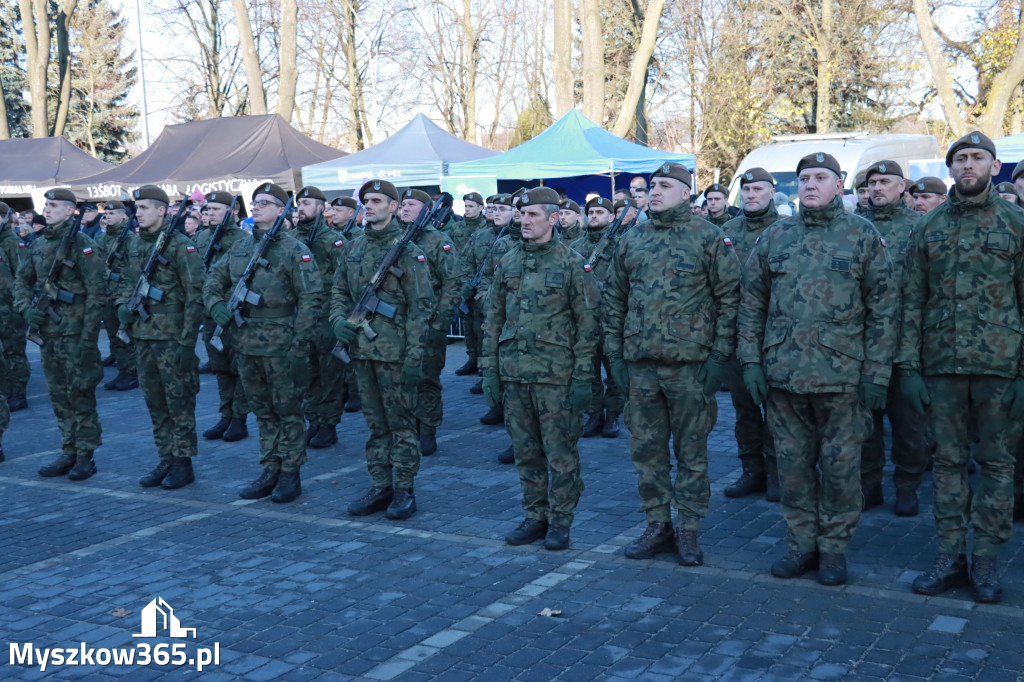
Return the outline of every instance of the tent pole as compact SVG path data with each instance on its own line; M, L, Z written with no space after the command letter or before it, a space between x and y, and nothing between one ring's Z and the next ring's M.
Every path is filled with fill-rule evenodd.
M614 160L610 160L610 171L611 187L611 191L610 195L613 199L615 192L615 179Z

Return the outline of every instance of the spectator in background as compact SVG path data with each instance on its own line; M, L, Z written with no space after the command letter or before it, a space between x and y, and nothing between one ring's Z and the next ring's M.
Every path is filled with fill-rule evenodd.
M200 226L201 222L201 218L196 213L192 212L187 215L184 225L185 233L190 238L194 237Z
M81 207L82 216L81 227L81 231L92 239L94 239L102 232L101 219L102 217L99 212L97 204L92 202L84 202Z

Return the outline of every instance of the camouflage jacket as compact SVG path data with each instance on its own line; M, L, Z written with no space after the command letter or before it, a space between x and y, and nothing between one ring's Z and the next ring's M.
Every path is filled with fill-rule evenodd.
M487 297L480 363L484 369L496 369L503 381L567 385L574 379L590 382L593 357L596 351L599 329L598 307L600 295L595 277L583 268L583 258L553 235L551 240L542 244L524 242L500 259L495 273L494 284Z
M864 210L863 217L871 221L883 238L888 253L893 264L894 278L898 285L902 280L903 267L913 230L921 217L921 215L907 208L901 198L889 205L879 206L870 205Z
M149 340L174 340L182 345L191 347L195 345L203 312L202 287L205 275L197 248L188 237L177 231L171 231L163 252L166 264L157 262L149 279L149 284L162 292L161 301L147 299L143 303L151 318L144 321L137 316L127 330L132 339ZM115 285L115 300L118 305L126 304L133 292L142 270L162 229L154 231L142 231L138 236L131 232L124 245L128 258L120 282Z
M521 226L510 223L508 232L493 244L484 261L484 267L480 286L477 293L484 295L489 291L494 279L494 272L501 258L515 247L522 242Z
M0 286L0 310L13 311L13 297L14 277L20 264L22 253L25 249L24 244L9 226L0 231L0 275L4 279Z
M441 231L449 237L459 254L475 232L487 226L486 221L482 213L477 218L473 219L460 220L450 219Z
M127 247L135 235L135 231L130 231L124 241L117 243L127 219L116 225L111 225L94 240L105 266L112 250L116 248L116 252L111 262L110 267L106 269L105 278L107 282L108 293L115 295L125 281L125 271L128 265L129 252Z
M829 205L819 208L800 207L798 214L778 221L762 234L744 268L737 353L741 363L762 363L770 386L801 394L854 391L862 379L876 384L887 385L891 374L896 332L897 284L880 235L868 221L846 212L838 196Z
M263 297L258 307L243 303L240 310L246 324L232 331L232 341L237 352L255 356L284 356L291 348L307 352L318 326L323 294L322 281L315 260L307 247L290 235L279 233L267 249L265 265L257 265L249 289ZM252 235L248 234L234 241L226 254L212 263L203 287L203 298L208 313L217 302L227 303L251 259L257 244L265 232L256 227Z
M709 214L705 220L722 229L726 223L727 223L734 218L729 212L727 208L721 215L716 217Z
M337 227L333 228L341 237L345 241L349 241L354 239L363 233L363 228L359 225L353 222L352 227L347 230L345 230L347 223L339 228Z
M904 268L902 296L902 325L897 362L902 369L919 369L926 375L949 374L984 374L1013 378L1024 374L1021 364L1021 345L1024 332L1024 215L1011 204L1001 199L990 185L985 201L975 203L961 199L954 188L950 192L949 199L921 219L912 236Z
M612 267L612 261L615 253L617 241L621 233L616 238L606 241L601 254L593 265L592 271L603 290L610 275ZM589 261L605 230L588 230L584 236L574 241L569 247L584 257L585 262Z
M462 269L462 281L467 282L473 278L490 251L501 229L491 223L487 223L486 227L480 229L473 233L459 255ZM484 291L482 285L477 291Z
M416 244L408 244L398 259L397 266L402 272L401 277L387 276L378 293L379 298L397 309L394 318L375 314L370 323L377 336L372 340L360 331L348 350L351 358L381 362L419 364L422 359L433 309L434 291L425 254ZM333 284L330 311L330 323L350 314L390 248L403 231L398 221L393 218L383 230L368 229L356 239L346 242L342 249L342 260Z
M58 288L70 295L70 302L54 301L54 310L61 318L59 323L47 318L38 330L44 336L58 336L81 335L83 342L93 343L97 337L103 310L106 300L105 271L104 263L92 239L80 232L74 238L68 256L71 266L65 266L57 283ZM14 307L20 314L31 305L33 298L47 278L52 264L56 257L61 238L72 226L73 218L55 226L46 226L42 232L43 237L35 239L15 274Z
M229 251L235 242L251 235L249 232L240 227L232 216L225 226L211 262L211 269L213 264ZM199 230L196 234L194 240L201 262L203 262L210 245L216 226L211 228Z
M316 218L320 224L312 244L306 244L313 226L313 220L306 223L297 223L293 229L286 233L306 245L313 256L320 274L323 286L323 294L322 303L325 314L329 304L329 300L335 273L341 261L341 253L345 240L339 232L328 226L321 215Z
M728 357L735 349L737 308L739 304L740 264L730 244L718 228L690 213L687 201L681 206L653 214L652 220L642 223L619 238L603 299L605 315L605 350L607 354L621 353L626 361L650 360L665 365L702 362L714 351Z
M431 319L431 328L438 332L449 329L454 316L455 308L460 301L461 270L456 250L449 235L439 231L428 225L420 231L415 242L425 254L430 272L430 278L434 293L432 304L433 312Z
M744 210L742 214L726 222L722 229L726 236L730 239L741 264L745 264L757 241L766 228L781 219L773 199L768 206L760 212L750 213Z
M572 226L568 228L559 227L559 235L562 242L566 244L571 244L577 241L584 236L584 231L582 227L582 219L580 219Z

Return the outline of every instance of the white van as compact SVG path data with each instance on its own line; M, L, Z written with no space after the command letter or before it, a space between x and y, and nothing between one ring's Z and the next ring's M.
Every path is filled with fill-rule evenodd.
M763 167L775 177L778 192L783 192L793 201L797 201L797 186L796 167L799 160L809 154L819 152L829 153L837 159L843 172L845 189L852 190L855 175L877 161L892 160L900 164L909 179L916 179L911 176L911 162L941 158L937 139L930 135L893 134L871 135L864 133L840 133L836 134L780 136L773 138L776 143L756 149L746 156L738 167L730 185L729 204L739 205L739 180L743 172L749 168Z

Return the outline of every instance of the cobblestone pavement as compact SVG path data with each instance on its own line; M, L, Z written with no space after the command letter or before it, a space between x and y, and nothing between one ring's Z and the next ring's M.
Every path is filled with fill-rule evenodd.
M1005 595L1003 605L977 606L966 589L933 599L912 594L909 583L930 564L935 548L928 476L919 518L893 517L891 475L886 482L887 507L865 513L850 550L850 585L822 588L812 574L794 581L773 580L767 569L784 551L784 522L777 507L760 499L727 500L721 490L739 474L728 395L720 393L720 420L710 440L712 505L701 534L706 566L682 568L669 555L648 561L626 560L621 549L643 530L625 432L618 440L586 439L580 445L586 484L568 552L547 552L539 545L511 548L501 538L521 520L517 472L494 458L509 442L503 428L479 425L485 401L467 392L474 379L452 374L465 358L461 343L450 346L439 454L425 459L415 488L420 512L406 522L348 517L345 506L369 486L361 449L367 433L362 414L343 415L340 445L310 453L300 500L287 505L239 500L236 490L259 474L254 417L249 417L250 438L234 444L201 440L196 484L173 492L141 488L136 480L156 463L149 422L140 392L98 392L105 444L96 454L99 473L84 483L39 478L35 471L59 451L59 439L34 350L28 410L17 413L3 442L8 460L0 466L0 634L5 642L37 647L130 647L141 641L219 648L219 664L199 672L181 666L25 666L4 659L0 679L72 678L306 680L588 680L1019 679L1024 669L1024 582L1019 535L1006 547L1001 565ZM157 596L166 600L183 626L197 629L197 639L139 640L140 611ZM206 375L199 398L199 431L216 422L214 379ZM545 608L562 611L555 617L538 615Z

